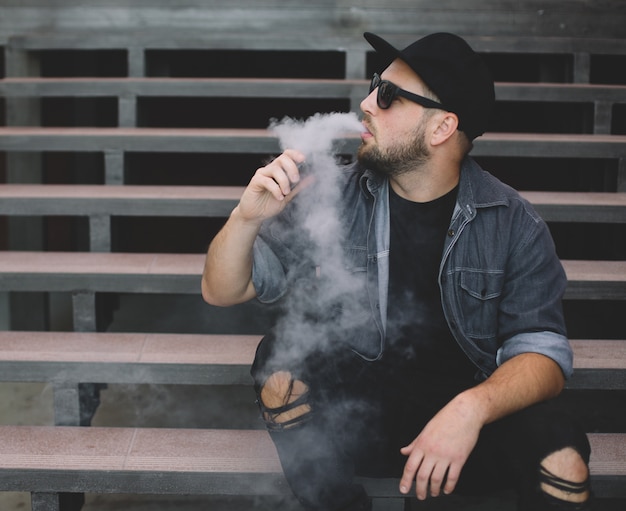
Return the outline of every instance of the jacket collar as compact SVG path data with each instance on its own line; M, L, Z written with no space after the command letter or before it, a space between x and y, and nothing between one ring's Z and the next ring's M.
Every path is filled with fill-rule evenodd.
M460 207L473 217L475 209L496 206L508 206L510 194L514 193L512 189L502 183L489 173L484 171L473 158L467 156L462 163L460 172L459 191L457 201ZM360 185L363 192L369 196L376 196L387 178L374 173L368 169L362 170L362 175L360 179Z

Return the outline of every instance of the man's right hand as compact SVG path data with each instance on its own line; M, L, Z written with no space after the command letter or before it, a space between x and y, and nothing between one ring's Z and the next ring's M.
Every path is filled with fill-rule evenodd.
M266 166L258 169L241 196L238 206L234 209L226 223L212 241L208 249L202 280L202 293L204 300L213 305L226 306L244 302L255 297L256 293L252 279L253 253L253 245L263 221L280 213L296 195L313 181L312 177L301 178L298 166L305 158L303 154L294 150L287 150Z
M238 213L241 219L259 223L280 213L291 200L308 184L308 179L302 180L297 166L304 161L305 157L300 151L288 149L266 166L258 169L243 193L238 206Z

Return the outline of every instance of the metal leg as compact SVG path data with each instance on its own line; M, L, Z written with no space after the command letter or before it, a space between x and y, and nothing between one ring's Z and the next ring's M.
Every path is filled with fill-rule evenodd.
M85 503L84 494L74 493L58 493L36 492L31 492L31 511L80 511Z

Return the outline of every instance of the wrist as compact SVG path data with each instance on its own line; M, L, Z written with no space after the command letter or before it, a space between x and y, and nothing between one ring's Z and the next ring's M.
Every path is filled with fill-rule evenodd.
M253 232L255 235L259 231L264 220L259 218L250 218L242 214L241 210L240 205L237 205L232 211L229 218L229 221L236 224L240 227Z
M490 417L489 398L483 393L479 387L474 387L461 393L454 398L453 401L463 416L479 425L480 429L481 428L490 421Z

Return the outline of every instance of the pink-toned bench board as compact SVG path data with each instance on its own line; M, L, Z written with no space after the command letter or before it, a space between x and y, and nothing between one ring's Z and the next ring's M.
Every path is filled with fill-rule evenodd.
M73 252L28 252L10 251L0 253L0 291L54 291L83 292L190 293L195 294L200 292L200 278L205 258L204 254L161 254ZM563 264L568 278L568 286L565 299L593 299L626 300L626 261L563 260Z
M193 429L18 426L0 426L0 490L11 491L93 493L214 494L269 495L288 493L274 447L266 432L259 430L205 430ZM626 434L591 434L592 452L591 468L595 491L598 496L626 497ZM365 481L374 497L400 497L395 479Z
M1 331L0 336L0 372L4 381L128 383L231 385L251 383L249 370L260 335L105 333ZM582 340L571 340L574 351L575 375L567 384L569 388L588 389L626 389L626 340Z

